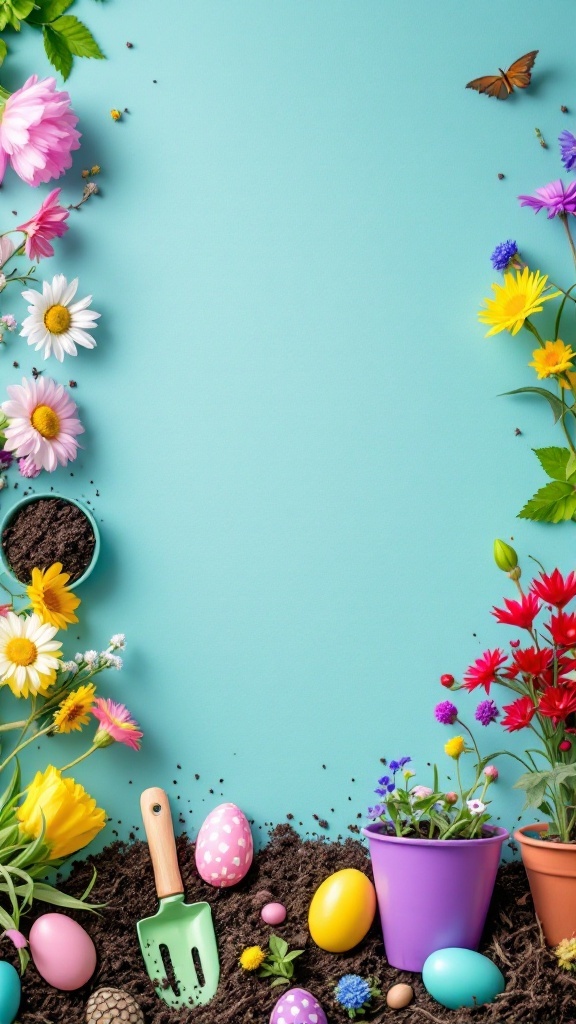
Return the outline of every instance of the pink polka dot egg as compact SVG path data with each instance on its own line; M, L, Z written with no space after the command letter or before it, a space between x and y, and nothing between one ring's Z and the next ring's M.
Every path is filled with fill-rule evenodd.
M253 857L253 842L249 824L243 812L233 803L228 802L217 806L207 817L200 828L196 841L195 856L197 870L204 881L216 887L222 888L234 886L244 878L251 865Z
M328 1024L326 1015L316 998L309 991L299 988L291 988L281 995L272 1011L269 1024Z

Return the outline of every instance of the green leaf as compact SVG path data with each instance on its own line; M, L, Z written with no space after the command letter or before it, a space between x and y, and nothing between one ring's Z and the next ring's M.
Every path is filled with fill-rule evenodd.
M8 50L7 46L4 40L0 38L0 65L3 63L6 57Z
M284 961L287 962L292 961L303 954L305 950L294 950L287 953L284 957Z
M35 0L36 4L35 8L27 18L28 22L36 26L40 26L53 21L62 15L70 7L74 0Z
M20 789L21 783L21 777L19 764L17 760L16 760L11 779L9 784L0 798L0 813L2 813L8 804Z
M100 59L104 59L104 55L87 26L74 16L65 15L52 22L51 28L65 39L69 51L76 56Z
M283 986L289 984L288 980L284 978L277 978L272 982L271 981L271 987Z
M571 454L569 449L560 447L546 447L548 448L533 449L545 473L554 480L566 482L568 473L567 469Z
M65 38L58 33L54 31L51 27L45 26L43 30L44 45L46 54L51 64L61 73L64 80L68 78L72 69L73 59L67 44Z
M535 394L545 399L549 404L552 410L554 418L554 422L558 422L563 413L563 409L561 401L551 392L543 388L535 387L522 387L502 394L505 395L528 394Z
M269 945L272 950L272 943L275 939L275 947L274 951L281 959L285 957L288 951L289 947L287 942L283 939L276 935L272 935L270 939Z
M572 518L576 512L576 492L574 486L570 483L558 481L553 481L538 490L534 496L530 499L519 513L518 518L528 519L533 521L557 523Z
M62 892L49 884L41 882L34 883L34 899L54 905L71 909L94 911L104 906L104 904L88 904L79 899Z

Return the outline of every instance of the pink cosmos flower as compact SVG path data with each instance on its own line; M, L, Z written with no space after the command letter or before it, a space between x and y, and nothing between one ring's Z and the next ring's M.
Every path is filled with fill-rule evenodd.
M21 476L28 479L34 479L40 474L41 468L37 466L31 456L27 456L27 457L19 459L18 466Z
M69 211L59 204L61 189L56 187L43 202L36 214L29 220L15 229L26 234L25 251L28 259L35 259L39 262L42 257L48 257L54 255L54 249L50 242L53 238L60 237L68 230L68 226L65 222L69 216Z
M71 152L79 148L80 133L76 131L78 119L71 108L69 93L55 91L56 81L51 77L39 81L37 75L32 75L23 86L8 98L0 114L0 181L2 181L9 161L20 178L33 187L59 177L72 165Z
M29 458L35 465L50 472L54 471L58 464L65 465L76 458L79 445L75 437L85 431L76 415L77 407L66 393L63 386L48 378L41 377L36 380L23 378L22 385L11 385L6 388L10 399L0 406L10 422L5 431L6 439L4 448L15 452L16 458Z
M543 187L536 189L535 195L522 195L518 196L521 206L528 206L534 209L536 213L543 209L548 211L548 220L558 215L565 216L569 214L576 215L576 182L570 182L566 187L560 179Z
M140 741L143 734L125 706L109 699L97 698L95 704L91 711L100 724L93 743L98 746L106 746L115 741L122 743L135 750L140 749Z

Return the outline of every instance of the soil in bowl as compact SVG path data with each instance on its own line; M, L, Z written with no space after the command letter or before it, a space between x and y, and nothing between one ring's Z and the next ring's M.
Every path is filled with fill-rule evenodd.
M88 518L78 506L62 498L40 498L22 506L9 521L2 534L2 545L6 559L14 575L24 584L30 583L33 568L46 569L56 562L60 562L73 583L84 574L91 562L96 543L93 528Z

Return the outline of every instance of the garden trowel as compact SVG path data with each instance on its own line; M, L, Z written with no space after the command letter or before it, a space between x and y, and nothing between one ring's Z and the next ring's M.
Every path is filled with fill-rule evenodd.
M137 930L141 949L149 976L155 986L157 994L171 1007L203 1005L209 1002L216 993L219 980L219 958L210 905L206 902L185 905L182 879L178 864L174 834L168 796L162 789L153 786L141 795L141 809L154 872L156 892L160 900L158 913L137 923Z

